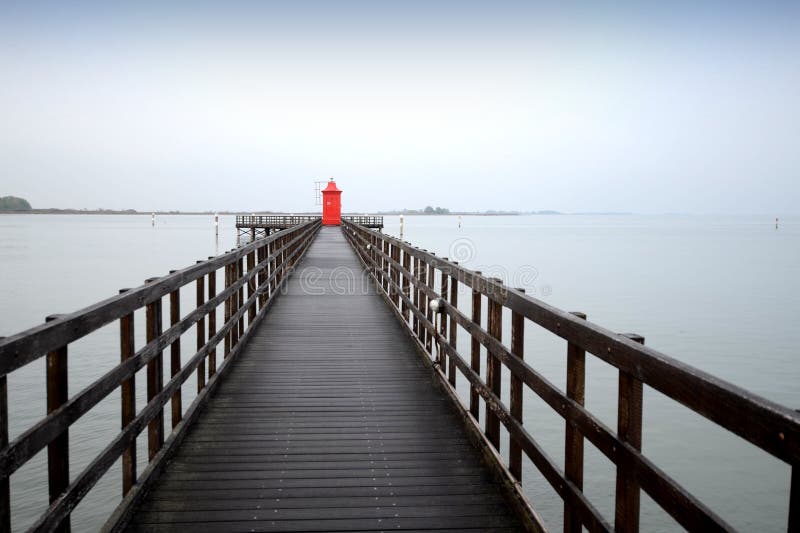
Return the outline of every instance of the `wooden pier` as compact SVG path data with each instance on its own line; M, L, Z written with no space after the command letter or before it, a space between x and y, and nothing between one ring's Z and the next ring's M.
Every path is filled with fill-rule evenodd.
M122 468L121 502L106 523L105 531L363 531L414 530L543 531L547 529L521 488L522 473L535 468L564 502L564 531L639 531L640 497L643 491L682 526L691 531L730 531L731 526L652 462L641 450L643 389L649 386L784 462L791 473L791 492L785 495L789 531L800 531L800 415L647 347L640 335L615 333L590 322L580 313L566 313L491 278L352 221L344 220L341 227L323 227L318 217L295 224L231 251L161 277L71 314L55 316L41 325L0 341L0 531L11 530L9 478L47 448L49 506L32 528L38 531L70 531L70 513L110 468ZM113 392L120 396L120 431L81 472L70 472L68 433L72 425ZM6 375L46 357L47 415L9 442ZM67 391L70 345L107 326L119 333L119 365L79 392ZM608 427L584 406L585 357L595 357L619 370L617 428ZM566 390L546 380L525 357L525 323L532 323L565 340ZM617 467L614 516L604 516L583 491L584 442L588 441ZM549 458L524 423L525 395L534 393L565 420L564 463ZM181 390L196 381L197 398L184 406ZM190 291L197 304L181 312L181 291ZM136 387L146 387L147 405L136 405ZM136 346L135 327L145 328L146 344ZM147 434L147 450L136 448L139 434ZM466 382L469 397L460 398L456 386ZM147 467L139 472L136 458L147 454ZM459 303L459 288L470 295ZM470 340L459 344L459 331ZM500 372L511 374L506 386Z
M236 217L237 239L240 242L247 239L251 242L259 238L267 237L277 232L291 227L322 219L317 215L240 215ZM364 215L346 215L341 217L345 221L368 228L381 230L384 226L382 216Z

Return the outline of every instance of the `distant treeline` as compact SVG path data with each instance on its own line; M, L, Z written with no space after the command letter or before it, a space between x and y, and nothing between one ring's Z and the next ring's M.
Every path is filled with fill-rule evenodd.
M518 211L496 210L474 211L452 211L447 208L427 206L423 209L408 209L385 211L379 211L378 215L471 215L527 215L531 214L550 215L559 215L563 213L551 210L533 211Z
M0 211L30 211L32 208L29 202L25 199L13 196L5 196L0 198Z

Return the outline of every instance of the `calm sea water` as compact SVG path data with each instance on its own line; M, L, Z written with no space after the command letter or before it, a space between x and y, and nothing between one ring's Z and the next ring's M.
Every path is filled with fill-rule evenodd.
M565 310L586 312L590 320L615 331L641 333L650 346L787 406L800 407L800 367L797 363L800 334L796 318L800 296L800 218L783 218L777 231L770 217L632 216L551 216L475 217L456 217L405 217L404 238L416 245L461 261L465 266L504 278L507 282ZM234 217L223 217L218 243L210 216L162 216L152 228L149 216L3 215L0 224L0 335L8 335L40 323L48 314L72 311L142 282L235 246ZM654 462L738 528L747 531L786 531L790 468L652 390L645 389L643 450ZM114 366L119 359L118 326L113 324L70 346L70 392L75 393ZM119 395L114 393L71 430L71 471L77 474L119 429ZM12 439L44 414L44 364L38 361L9 376L10 426ZM11 477L15 530L29 525L47 506L45 453ZM558 387L565 387L566 342L529 323L526 328L526 359ZM557 464L563 465L564 422L530 392L525 400L525 425ZM119 500L121 485L117 464L73 514L75 531L96 531ZM616 371L591 356L587 357L587 406L611 427L616 427ZM587 443L585 484L590 500L613 521L614 467ZM525 465L523 488L552 528L561 528L561 501L532 467ZM674 531L679 527L645 496L642 513L642 531ZM386 217L386 233L399 234L399 217ZM190 309L194 291L183 291L184 309ZM191 383L184 387L185 406L193 393ZM193 345L194 331L186 332L187 345ZM138 327L137 348L145 344ZM138 407L145 405L141 385ZM137 326L144 325L143 316L137 315ZM469 303L464 291L459 301ZM466 397L463 379L459 391Z

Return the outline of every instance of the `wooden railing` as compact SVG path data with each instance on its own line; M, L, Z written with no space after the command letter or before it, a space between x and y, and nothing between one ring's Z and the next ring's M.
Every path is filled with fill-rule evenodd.
M793 471L789 506L788 531L800 531L800 414L767 400L643 345L645 340L638 335L614 333L586 320L584 314L564 312L502 283L402 241L346 222L342 230L402 321L417 340L419 348L429 356L438 376L454 398L457 372L470 383L469 407L459 405L472 425L479 425L479 399L485 403L485 425L481 439L496 452L491 456L500 463L500 424L510 434L509 464L500 466L518 491L523 452L564 501L564 531L638 531L641 489L682 526L693 531L727 531L733 528L641 453L643 385L648 385L790 465ZM567 376L565 393L524 360L524 322L531 321L567 341ZM565 458L563 469L547 454L523 425L523 387L529 388L566 421ZM618 369L618 425L614 431L584 406L585 360L587 352ZM616 465L616 497L613 527L583 492L584 440L590 442ZM472 290L472 313L469 317L458 308L458 283ZM510 406L501 401L501 364L510 370ZM456 343L459 327L470 335L469 358L464 357ZM502 344L503 309L510 309L511 345ZM529 510L530 529L545 529L534 510ZM487 349L486 376L481 377L481 345ZM429 302L435 300L440 310L439 326ZM487 324L481 323L483 301L488 307ZM434 289L437 274L439 293Z
M343 221L352 223L369 228L383 228L383 216L357 215L354 216L348 215L340 217Z
M276 227L289 227L315 220L320 220L322 216L316 215L242 215L236 217L236 228ZM345 215L340 218L344 221L353 223L370 228L383 228L383 216L361 215Z
M123 289L120 294L68 315L49 317L46 323L0 341L0 527L0 531L10 531L9 477L47 446L49 507L33 526L33 530L70 531L70 512L118 459L122 457L122 501L107 525L111 530L124 521L129 511L163 467L166 459L179 443L188 427L270 306L294 264L300 259L320 227L320 220L314 220L153 280L135 289ZM78 476L69 475L69 428L115 390L121 389L121 430ZM115 321L119 321L120 361L113 369L73 396L68 395L68 345ZM8 443L7 374L46 356L47 415ZM147 429L149 466L137 475L136 436ZM136 351L134 344L134 311L145 309L146 345ZM136 413L136 372L146 366L147 404ZM198 394L188 409L182 409L181 385L196 373ZM181 335L196 325L196 349L188 359L181 360ZM197 307L181 318L180 292L184 288L194 289ZM163 331L163 300L168 297L170 327ZM170 374L165 384L163 350L170 349ZM171 433L165 437L164 408L170 403ZM224 270L224 287L217 293L217 271ZM217 307L224 305L224 322L217 325ZM222 361L217 360L217 344L224 344Z
M261 227L271 226L288 228L289 227L322 219L317 215L245 215L236 217L236 227L240 228Z

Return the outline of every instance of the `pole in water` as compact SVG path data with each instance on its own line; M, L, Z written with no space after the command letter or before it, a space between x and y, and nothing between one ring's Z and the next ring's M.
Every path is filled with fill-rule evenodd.
M214 217L215 240L215 255L219 255L219 218L218 213L215 212Z
M153 212L151 216L151 224L154 228L155 224L155 213Z
M775 222L775 229L778 229L779 225L779 219L780 218L776 217Z
M399 216L400 228L400 232L399 236L401 240L403 239L404 229L404 217L401 213Z
M460 214L458 217L458 227L460 230L462 223L462 217Z

